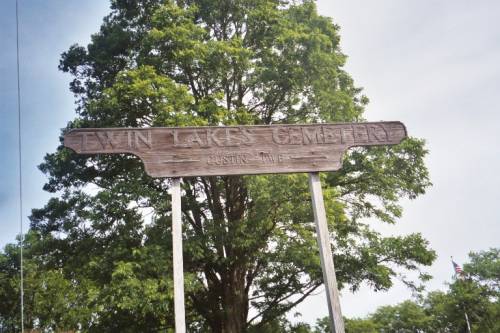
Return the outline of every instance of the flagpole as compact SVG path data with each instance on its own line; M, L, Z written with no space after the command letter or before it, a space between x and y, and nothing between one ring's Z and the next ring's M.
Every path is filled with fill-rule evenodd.
M463 272L461 267L455 262L454 261L452 256L450 256L452 264L454 268L455 278L460 279L458 280L463 280ZM464 316L466 321L467 327L467 332L470 333L471 333L471 328L469 320L468 315L465 309L465 306L463 305Z
M465 312L465 307L464 309L464 313L466 321L468 332L469 333L471 333L471 329L469 320L466 310Z

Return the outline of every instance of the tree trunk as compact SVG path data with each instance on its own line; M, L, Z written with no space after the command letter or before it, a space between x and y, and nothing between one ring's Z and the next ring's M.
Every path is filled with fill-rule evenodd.
M193 217L190 221L195 231L201 236L206 236L204 224L209 223L214 223L220 226L220 233L209 235L214 248L205 251L215 251L217 258L213 258L213 262L206 262L205 270L202 272L206 280L205 292L190 295L194 305L199 313L206 319L211 331L215 333L240 333L245 331L249 305L248 303L247 272L252 255L238 246L237 240L233 239L237 233L238 224L245 223L244 213L246 209L247 191L242 177L226 177L219 179L213 177L202 180L205 197L212 219L208 220L202 213L202 209L194 191L195 186L194 181L186 191L186 198L184 208L188 213L184 215L189 217L191 212Z
M224 288L223 305L223 313L221 326L222 328L221 333L239 333L244 332L248 313L247 309L248 307L248 297L245 290L245 273L241 274L241 269L237 268L227 273L227 281L223 281Z

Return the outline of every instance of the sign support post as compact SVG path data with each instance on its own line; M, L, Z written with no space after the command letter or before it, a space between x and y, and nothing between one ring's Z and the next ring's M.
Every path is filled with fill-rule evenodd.
M329 312L331 323L331 329L332 333L345 333L344 324L340 306L339 295L334 266L333 257L330 245L330 240L323 197L319 174L318 172L309 173L309 183L310 189L318 242L324 282L327 298Z
M172 199L172 232L173 258L174 290L175 333L186 333L185 316L184 287L183 261L182 230L181 192L180 185L180 178L173 178L171 191Z

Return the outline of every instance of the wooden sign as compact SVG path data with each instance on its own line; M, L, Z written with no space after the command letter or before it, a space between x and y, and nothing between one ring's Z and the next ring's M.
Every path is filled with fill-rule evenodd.
M351 123L291 125L205 127L151 128L91 128L70 130L64 137L64 145L80 154L115 153L130 153L139 157L144 163L146 172L152 177L174 177L253 174L333 171L341 168L342 156L348 148L356 146L389 145L400 143L407 135L405 127L401 122L371 122L367 123Z
M391 145L400 143L407 135L405 126L400 122L374 122L370 123L351 123L292 125L201 127L157 128L91 128L70 130L64 137L64 145L80 154L117 153L128 153L136 155L144 162L146 172L153 177L172 177L172 219L175 325L177 333L186 332L185 323L182 247L181 195L179 177L194 176L228 175L305 172L310 172L310 185L322 267L332 328L334 333L344 333L344 325L340 308L336 278L319 175L318 171L332 171L340 169L343 155L348 148L356 146Z

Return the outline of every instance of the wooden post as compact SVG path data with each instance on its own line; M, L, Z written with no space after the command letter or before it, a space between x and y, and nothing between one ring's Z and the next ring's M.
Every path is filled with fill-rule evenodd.
M345 333L344 324L340 306L339 295L336 278L332 253L330 245L330 241L324 204L319 174L315 172L309 174L309 183L316 226L317 238L320 254L324 282L327 295L328 306L331 323L331 331L334 333Z
M182 222L181 201L180 178L172 178L172 185L171 193L172 197L172 215L173 259L174 287L174 299L175 321L175 333L186 333L185 316L184 291L183 258L182 235Z

